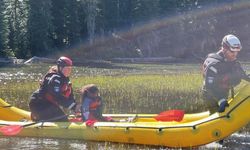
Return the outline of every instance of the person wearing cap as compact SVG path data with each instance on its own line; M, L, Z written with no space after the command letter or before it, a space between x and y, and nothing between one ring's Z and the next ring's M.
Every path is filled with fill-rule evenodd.
M246 75L245 71L242 69L241 65L237 60L237 54L241 51L242 47L240 41L235 35L229 34L222 39L221 48L218 52L209 54L208 55L203 64L203 79L204 77L202 92L203 98L205 102L207 107L211 113L218 111L219 112L224 112L229 105L227 100L229 95L230 89L233 98L234 93L233 88L240 83L241 79L246 79L244 80L250 81L249 75Z
M66 115L62 109L66 108L66 109L75 111L74 110L76 109L76 104L73 93L72 85L69 79L70 74L71 76L72 66L72 60L66 57L62 56L57 61L57 66L54 66L50 68L50 69L42 79L40 82L40 88L32 94L30 99L29 106L29 107L31 111L31 119L34 121L48 120L53 121L68 121L67 115Z

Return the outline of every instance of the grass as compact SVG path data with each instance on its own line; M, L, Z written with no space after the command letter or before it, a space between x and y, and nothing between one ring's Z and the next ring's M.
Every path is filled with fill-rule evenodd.
M160 110L164 110L172 108L178 108L183 109L191 103L199 103L199 88L201 84L201 80L200 75L194 74L181 75L141 75L119 76L114 77L112 76L83 77L72 80L77 88L83 86L81 85L92 83L97 84L100 88L101 94L106 101L106 108L112 113L126 113L143 113L141 112L156 113ZM188 82L189 80L194 82Z
M200 64L172 64L164 65L142 64L114 64L114 68L99 68L75 67L71 78L73 85L75 91L79 90L84 85L91 83L98 85L101 95L105 101L105 106L104 113L158 113L170 109L182 109L188 112L195 112L204 111L203 103L202 103L200 90L202 85L202 77L200 69ZM30 94L39 87L39 80L49 67L48 65L34 65L32 66L12 67L4 68L0 68L1 73L0 76L0 97L6 100L12 104L25 109L28 109L28 105ZM76 91L75 95L78 101L81 97Z

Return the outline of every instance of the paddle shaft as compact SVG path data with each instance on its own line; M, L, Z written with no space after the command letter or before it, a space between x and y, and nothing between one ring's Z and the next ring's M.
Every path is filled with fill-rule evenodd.
M140 118L152 118L158 115L159 114L147 114L149 115L140 114L142 115L138 114L103 114L104 117L121 118L135 117Z
M101 114L105 117L108 117L117 118L115 119L120 118L127 118L131 117L144 118L153 118L157 116L159 114ZM71 115L68 117L77 117L75 115ZM78 115L77 116L78 118Z
M39 123L48 122L60 119L65 117L69 115L64 114L66 115L64 115L52 118L45 120L41 120L37 122L33 122L28 124L22 125L23 128L26 127L34 125Z
M172 110L167 110L169 111L164 111L158 114L103 114L104 117L120 118L137 117L135 118L153 118L157 116L161 115L161 113L174 111ZM163 114L162 114L163 116L165 115Z
M8 108L13 107L11 105L8 105L4 106L0 106L0 108Z
M34 125L40 123L52 121L54 121L58 119L60 119L69 115L63 115L61 116L55 117L50 119L38 121L39 122L34 122L22 125L8 125L0 127L0 131L3 135L10 136L16 135L20 132L21 132L23 128Z

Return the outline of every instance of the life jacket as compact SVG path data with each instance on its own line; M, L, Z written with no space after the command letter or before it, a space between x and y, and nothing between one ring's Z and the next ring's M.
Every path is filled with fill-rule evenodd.
M89 108L91 109L89 110L95 110L99 107L101 106L101 102L100 99L97 99L93 100L90 104Z
M210 53L207 57L203 64L203 67L202 72L203 70L203 76L206 77L206 73L208 69L210 66L220 62L224 62L224 58L220 55L217 53Z
M220 78L217 78L216 83L220 89L224 89L227 90L236 85L240 83L240 78L237 78L237 74L240 67L240 65L236 65L239 63L235 61L231 62L227 62L223 56L221 51L218 52L209 54L203 65L203 76L206 80L207 78L207 72L209 68L214 74L218 74L215 76L220 76ZM215 69L214 65L218 66ZM206 84L206 83L207 82L203 83Z
M55 91L53 90L57 90L62 92L58 94L64 95L62 96L65 97L66 101L68 99L72 92L72 85L68 78L65 77L55 72L51 72L53 73L47 73L40 82L40 88L39 93L41 93L44 97L45 99L54 104L58 106L59 106L57 99L54 95ZM59 84L61 85L57 88L59 89L52 89L54 88L49 86L53 86L55 84Z
M84 98L82 104L83 105L82 110L82 119L85 120L90 120L88 119L92 120L94 119L98 120L102 118L103 118L102 115L102 108L103 106L102 101L100 97L95 98L91 98L87 97L89 98ZM89 112L89 114L84 114L87 112Z
M62 89L62 93L64 97L69 98L70 95L72 91L72 84L73 83L70 82L66 83L62 86L61 91Z

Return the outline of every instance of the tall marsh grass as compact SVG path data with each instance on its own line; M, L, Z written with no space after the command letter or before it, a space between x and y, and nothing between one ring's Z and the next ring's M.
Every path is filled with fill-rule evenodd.
M107 76L87 77L83 77L73 80L77 88L83 85L91 83L97 84L100 87L101 95L104 99L106 103L105 111L112 113L141 113L145 112L150 113L156 113L164 110L176 108L181 109L193 110L195 108L189 107L195 105L200 105L200 93L201 79L200 75L196 74L176 74L174 75L142 75L120 76Z
M200 107L201 102L200 97L201 76L198 70L193 72L194 73L184 71L185 69L190 71L190 65L185 65L130 65L125 67L123 66L117 69L76 67L72 79L74 90L77 91L84 85L92 83L96 84L100 89L100 93L105 101L105 107L104 111L107 113L158 113L158 112L170 109L183 109L189 111L193 111ZM15 68L5 69L6 76L5 80L2 76L0 91L1 97L13 105L27 109L30 95L39 87L39 80L49 67L45 65L43 66L38 66ZM79 93L75 92L75 96L79 101L80 97ZM11 77L7 75L12 73ZM34 74L33 77L29 75Z
M75 67L71 78L76 98L79 102L80 94L76 92L84 85L92 83L96 84L100 89L100 93L106 103L104 110L105 113L159 113L159 112L171 109L182 109L188 112L195 112L204 111L203 103L201 97L202 76L200 69L200 64L178 64L158 65L146 64L148 65L130 64L119 64L113 68L99 68ZM0 68L1 73L0 74L0 97L13 105L23 108L28 110L28 104L30 95L39 87L39 79L45 74L49 67L48 65L35 65L33 66L24 66L16 68L11 67L7 68Z

